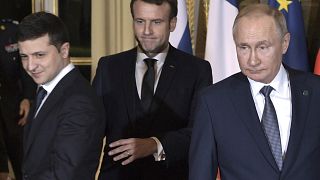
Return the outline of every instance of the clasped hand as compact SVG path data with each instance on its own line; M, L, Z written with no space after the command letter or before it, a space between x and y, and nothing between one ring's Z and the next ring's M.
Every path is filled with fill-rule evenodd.
M122 165L126 165L132 162L137 159L143 158L147 156L151 155L156 152L157 152L157 145L155 141L151 138L143 138L145 139L137 138L131 138L127 139L123 139L110 143L109 146L112 150L111 149L108 153L109 156L114 156L113 159L115 161L122 161L121 163Z

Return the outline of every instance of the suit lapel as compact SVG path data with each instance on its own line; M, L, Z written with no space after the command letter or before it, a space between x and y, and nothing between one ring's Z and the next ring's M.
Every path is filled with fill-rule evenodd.
M162 101L161 99L164 99L164 97L168 91L169 87L170 87L175 76L174 77L177 67L178 69L178 63L177 61L178 57L176 57L175 49L170 45L168 53L164 64L162 70L161 75L159 79L154 98L153 102L151 106L151 111L155 110L159 106Z
M75 69L71 71L62 79L60 81L49 95L37 115L36 118L30 117L32 120L31 124L29 125L28 132L25 144L26 144L25 151L25 155L27 155L36 137L36 135L41 127L41 125L48 119L49 114L52 109L55 109L56 105L60 100L63 97L64 91L74 80L74 79L79 72Z
M264 158L265 158L274 169L278 171L278 168L268 144L268 142L264 133L258 116L256 110L254 102L251 94L250 85L246 77L241 73L236 76L237 80L232 86L231 90L232 88L233 93L231 93L231 98L234 104L236 109L238 109L239 116L247 128L247 129L252 136Z
M291 90L292 108L292 116L290 134L288 146L284 162L283 171L283 175L293 165L300 149L300 145L305 126L307 120L307 116L308 112L310 99L312 94L311 86L306 85L306 81L305 76L300 76L295 74L289 70L289 74Z
M123 84L123 91L127 108L127 112L128 118L132 123L134 126L134 122L136 118L136 108L135 99L137 92L135 74L135 70L137 54L137 48L135 48L127 52L122 62L124 64L122 65L123 69L122 77L121 77Z

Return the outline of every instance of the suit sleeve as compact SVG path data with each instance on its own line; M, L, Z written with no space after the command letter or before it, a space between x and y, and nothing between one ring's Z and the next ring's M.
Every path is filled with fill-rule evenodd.
M208 105L206 104L204 100L200 100L199 104L196 108L194 115L194 124L193 128L191 141L189 155L189 180L211 180L216 179L217 169L217 155L213 128L212 121L212 116L209 111Z
M50 177L49 179L69 179L71 180L80 178L76 175L83 171L87 172L92 177L81 177L81 179L94 179L96 168L97 168L102 147L102 141L104 126L103 116L99 112L95 102L90 97L81 95L73 95L68 97L68 100L63 107L63 111L59 116L58 121L60 121L54 141L53 152L52 156L50 156L52 164L52 169L42 174L43 179ZM87 169L83 169L84 166Z
M92 83L92 85L96 91L96 93L99 95L97 96L102 96L102 76L103 78L102 71L103 73L102 68L102 61L104 60L100 59L98 63L98 64L95 76L94 77Z
M199 68L199 72L197 82L194 89L194 94L190 103L190 106L188 118L186 121L188 122L188 126L175 131L166 132L164 135L159 138L166 154L166 162L167 166L176 165L177 162L186 161L188 156L190 141L193 122L191 115L193 113L197 98L199 92L204 88L212 84L212 77L211 66L206 60Z

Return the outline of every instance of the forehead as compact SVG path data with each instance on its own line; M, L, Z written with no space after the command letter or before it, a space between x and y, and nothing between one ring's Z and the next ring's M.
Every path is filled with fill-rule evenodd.
M170 5L166 2L165 2L160 5L153 4L144 2L144 1L139 0L133 3L133 10L134 18L149 19L160 19L169 18L170 12Z
M240 18L237 23L235 28L235 40L242 40L247 39L245 40L257 39L257 38L261 40L261 39L268 40L272 39L276 36L278 35L276 30L276 26L273 18L269 16L264 15L264 16L244 17Z
M47 35L45 35L38 38L28 40L24 41L19 41L18 43L20 52L24 52L24 53L40 51L45 49L50 45L49 40L49 36Z

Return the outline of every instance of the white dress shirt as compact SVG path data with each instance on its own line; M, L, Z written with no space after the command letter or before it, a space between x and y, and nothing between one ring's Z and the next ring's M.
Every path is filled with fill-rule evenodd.
M43 99L34 117L36 117L39 111L46 100L55 87L63 77L67 74L73 69L76 67L74 65L70 63L60 71L58 75L52 80L51 81L46 83L42 85L39 85L39 87L41 86L45 89L47 93L45 97Z
M282 151L283 156L285 156L289 140L290 135L290 131L292 116L292 109L291 92L289 79L288 74L282 64L279 71L270 84L264 84L253 80L249 78L248 79L250 83L252 96L254 101L255 105L260 121L261 121L262 116L264 108L265 98L260 92L261 88L268 85L272 86L275 89L269 94L275 108L277 116L279 128L281 141Z
M142 83L144 75L147 70L147 66L144 61L144 59L149 58L146 54L145 54L138 48L136 64L135 70L135 74L137 90L140 99L141 99L141 95ZM157 84L158 84L161 73L169 48L169 45L164 51L160 53L153 57L152 58L157 60L155 63L155 76L154 93L156 92ZM165 160L165 153L163 149L163 147L160 141L155 137L151 137L157 144L157 153L152 154L154 155L155 161L160 161Z

